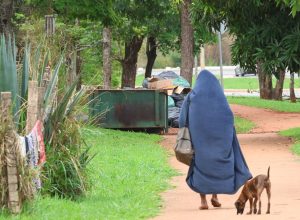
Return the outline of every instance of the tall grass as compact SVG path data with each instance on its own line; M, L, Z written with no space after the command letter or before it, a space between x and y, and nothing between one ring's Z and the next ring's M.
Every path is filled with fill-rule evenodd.
M75 120L74 115L75 108L80 102L83 97L83 92L81 89L79 92L75 93L76 86L78 81L76 80L63 94L63 96L57 105L57 106L51 108L51 110L44 123L44 137L47 144L46 152L47 154L47 161L43 170L43 177L44 186L42 191L53 196L65 198L76 199L86 193L89 180L86 175L86 168L93 156L90 156L89 151L90 148L84 145L84 142L80 132L80 126L79 122ZM57 69L55 72L59 72Z
M90 148L86 146L84 141L80 132L80 123L74 119L74 115L75 108L80 102L83 95L83 90L73 94L77 84L76 80L65 93L61 100L55 108L53 108L45 122L44 136L47 144L47 162L43 170L44 182L43 192L58 197L75 199L85 194L86 192L89 180L86 175L86 169L87 165L92 158L89 153Z
M58 125L57 128L61 134L56 134L52 144L48 144L46 148L47 156L47 161L42 172L43 176L43 185L42 192L56 197L63 198L77 199L79 196L83 196L87 191L89 181L86 168L88 163L93 158L89 156L89 147L85 146L81 138L78 125L76 122L66 121L71 119L67 119Z

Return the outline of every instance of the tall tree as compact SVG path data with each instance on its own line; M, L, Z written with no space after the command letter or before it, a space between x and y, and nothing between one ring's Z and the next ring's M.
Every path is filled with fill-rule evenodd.
M290 98L291 102L296 102L296 98L294 88L294 73L299 73L300 71L300 64L299 60L300 48L300 24L298 24L292 29L290 34L289 34L283 39L282 44L284 49L283 50L283 60L287 65L287 67L290 72ZM297 16L299 16L299 13L297 13Z
M0 33L2 33L7 36L12 33L12 18L14 14L14 0L0 0Z
M159 28L155 29L154 27L158 27L157 22L163 19L165 11L170 4L171 0L151 0L147 1L131 0L120 0L115 2L115 8L118 14L121 18L121 22L116 26L114 28L116 39L121 43L125 44L125 53L121 54L122 56L118 58L122 65L122 87L135 87L136 72L137 68L137 63L138 53L142 45L144 38L148 37L152 39L151 41L152 47L149 46L149 56L155 55L157 35L160 29ZM150 50L153 52L150 55Z
M290 73L290 86L289 84L290 90L290 100L292 103L296 103L296 97L294 87L294 73Z
M109 37L110 30L115 41L119 42L121 53L112 55L122 64L122 87L135 87L136 70L138 54L144 39L150 31L154 18L159 18L161 11L162 13L170 1L171 0L151 0L147 1L131 0L111 0L107 1L101 0L96 2L91 0L81 1L75 2L71 0L63 0L59 1L53 1L59 11L65 14L73 14L73 16L87 17L90 19L101 21L104 27L104 36ZM105 58L109 53L109 41L107 37L104 41L104 51L103 56L104 64L108 66L103 68L109 72L110 66L109 58ZM109 74L105 74L104 81L108 83L110 78Z
M291 11L289 7L282 3L276 3L276 1L260 0L245 0L241 1L235 0L231 0L224 2L216 0L195 0L199 2L205 2L215 9L218 14L217 18L220 20L225 20L228 27L229 27L230 33L234 35L236 39L232 47L233 63L239 64L243 67L257 70L259 76L260 90L260 94L261 98L268 99L272 98L280 100L282 96L282 89L284 78L284 73L286 68L295 72L299 69L300 57L295 55L299 49L300 45L297 40L291 41L287 44L284 43L289 35L297 36L297 29L300 24L300 16L298 12L293 17L290 13ZM271 82L272 74L278 79L273 93L272 80Z
M296 14L296 13L300 11L300 1L296 0L276 0L276 1L278 4L283 3L284 3L291 8L292 15L295 16Z
M167 55L170 51L179 50L180 23L180 19L179 12L178 8L176 4L170 6L169 1L161 1L161 8L158 13L157 16L153 17L151 22L149 22L149 29L147 37L146 49L147 61L145 74L145 78L150 77L152 73L152 71L157 55L157 50L159 50L163 55Z
M56 3L57 9L62 12L65 10L67 10L69 16L74 17L79 17L87 19L87 18L91 19L95 21L99 21L103 24L102 37L102 45L103 67L103 86L106 90L111 88L112 74L112 68L111 64L112 56L111 58L112 32L111 27L117 19L116 15L113 8L114 0L100 0L96 2L91 0L83 1L76 2L76 3L71 0L62 0Z
M157 54L157 49L164 55L168 55L172 51L180 51L180 37L181 33L180 12L180 5L181 1L179 2L174 1L172 5L167 4L163 10L160 10L160 14L155 18L149 27L149 32L148 32L146 48L147 62L145 74L145 77L150 77L152 70ZM203 23L198 23L192 24L193 28L193 40L190 42L193 44L194 54L199 52L200 48L204 43L213 42L215 38L208 27Z
M180 9L181 15L181 64L180 75L183 77L191 84L192 82L193 67L194 57L193 52L194 40L193 36L194 36L192 24L190 17L190 10L191 0L183 0L181 4L181 11Z
M155 60L157 56L157 45L156 38L152 36L148 36L150 37L147 37L146 49L147 61L145 72L145 78L150 77L151 77L152 73L153 65L154 67Z
M134 36L127 42L125 42L125 53L124 58L120 60L122 67L122 78L121 87L124 88L126 87L133 88L135 87L136 74L137 70L138 52L139 52L143 42L143 37L135 36Z
M104 89L110 89L111 87L112 74L111 57L111 45L112 37L111 28L108 26L103 28L103 83Z
M103 66L103 86L107 89L111 87L111 78L112 73L111 60L111 48L112 34L111 27L117 19L116 15L113 8L114 0L102 0L96 1L88 0L84 1L62 0L58 1L52 0L51 1L45 0L27 0L35 5L44 8L50 8L59 14L63 14L65 21L70 21L78 19L87 19L91 20L95 22L101 22L103 27L101 40L102 44ZM77 50L74 52L78 54ZM79 64L81 63L77 62Z
M112 78L112 58L111 54L112 50L112 27L113 23L117 21L117 17L113 9L114 0L109 0L107 1L102 1L101 3L102 5L106 4L106 9L101 11L102 18L102 22L104 26L103 31L103 83L104 89L109 89L111 88Z

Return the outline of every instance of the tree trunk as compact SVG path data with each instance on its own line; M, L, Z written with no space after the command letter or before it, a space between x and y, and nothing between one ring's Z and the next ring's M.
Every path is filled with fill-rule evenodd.
M112 74L111 59L111 31L110 27L104 27L103 32L103 85L104 89L110 89L111 87Z
M277 79L276 85L275 87L274 94L273 98L276 100L282 100L282 95L284 82L285 76L285 72L284 70L280 70L279 75L279 79Z
M294 88L294 73L291 73L290 76L290 100L292 103L296 103L296 98Z
M195 55L194 62L194 67L195 65L194 72L194 76L197 76L198 74L198 62L199 60L197 55Z
M182 4L181 5L181 66L180 75L184 78L191 84L192 84L193 64L194 59L193 52L194 41L193 36L193 29L189 16L189 10L191 2L191 0L184 0Z
M135 83L137 67L138 53L141 47L143 42L143 38L140 38L136 36L132 38L130 42L125 43L125 58L121 61L122 65L122 81L121 86L122 88L127 87L133 88L135 87Z
M66 61L66 65L68 69L67 81L68 85L69 86L71 86L78 78L77 86L76 84L76 89L77 91L81 89L81 74L80 76L81 69L81 65L82 61L80 57L80 50L77 49L79 42L75 40L72 40L70 43L68 48L69 54L67 57ZM77 17L75 20L75 26L79 26L80 22L80 21ZM51 36L50 32L52 31L48 32Z
M263 99L272 99L272 75L270 74L266 74L266 73L262 71L260 62L259 64L258 62L257 66L257 70L259 82L260 98Z
M76 56L76 70L75 75L76 73L76 78L78 78L78 82L76 87L76 91L79 91L81 89L82 81L81 71L82 63L81 53L79 49L77 52L76 50L77 55ZM77 18L76 17L75 24L77 26L81 25L80 24L80 20Z
M155 37L148 37L147 39L146 52L147 58L147 62L145 74L145 78L150 77L151 77L152 73L153 66L155 62L157 55L156 49L157 49L156 41Z
M12 24L11 22L13 14L14 8L14 1L12 0L0 0L0 34L4 33L3 34L7 37L12 33Z
M70 86L73 84L76 78L76 74L77 70L76 71L77 66L76 61L77 63L77 53L76 48L76 47L74 46L70 47L70 49L71 52L68 54L66 61L66 65L68 69L67 76L67 85Z
M77 92L78 91L81 89L82 81L81 71L82 63L81 52L79 51L77 51L76 64L76 77L78 77L78 82L76 88Z

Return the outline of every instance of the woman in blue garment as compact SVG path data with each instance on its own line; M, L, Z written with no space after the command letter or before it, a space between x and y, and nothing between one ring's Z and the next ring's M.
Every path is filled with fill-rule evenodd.
M208 205L206 199L206 194L212 194L211 202L214 207L220 207L221 205L216 194L234 194L248 180L252 177L242 153L238 142L234 125L234 117L223 91L216 77L210 71L205 70L200 72L194 87L185 100L182 107L179 122L179 127L185 126L187 121L190 132L195 154L190 166L186 181L189 187L196 192L200 193L201 201L200 209L208 209ZM186 119L186 113L188 113L188 117Z

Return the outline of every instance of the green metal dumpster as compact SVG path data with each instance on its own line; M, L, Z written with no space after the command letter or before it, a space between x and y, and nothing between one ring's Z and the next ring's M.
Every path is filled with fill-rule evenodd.
M167 94L162 90L131 89L129 90L94 90L90 98L89 112L91 117L99 116L95 122L105 128L124 128L128 129L141 128L159 128L167 131L168 123L168 107Z

